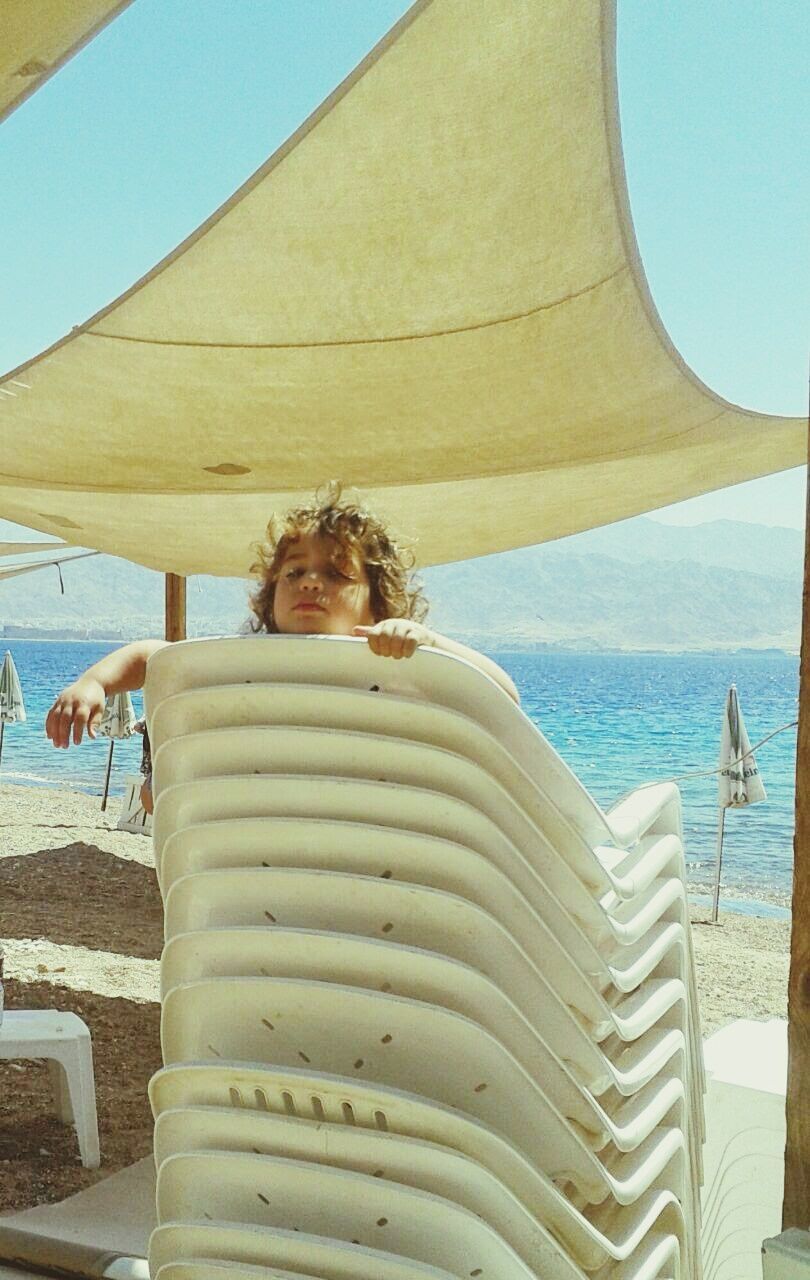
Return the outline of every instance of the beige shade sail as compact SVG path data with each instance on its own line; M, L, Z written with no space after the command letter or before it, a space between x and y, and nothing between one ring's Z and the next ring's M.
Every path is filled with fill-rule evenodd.
M68 550L72 544L59 542L44 541L46 542L0 542L0 557L23 555L33 553L60 551Z
M2 0L0 7L0 123L114 18L128 6L131 0Z
M43 569L56 566L58 569L63 565L75 560L81 559L100 554L95 551L84 551L69 557L59 556L53 556L29 562L20 562L0 563L0 581Z
M166 572L245 575L268 516L332 477L359 488L414 544L421 565L456 560L554 538L804 462L804 423L745 411L717 397L689 371L666 336L648 294L631 225L618 134L614 7L610 0L420 0L358 69L213 217L129 292L51 349L1 382L0 515Z

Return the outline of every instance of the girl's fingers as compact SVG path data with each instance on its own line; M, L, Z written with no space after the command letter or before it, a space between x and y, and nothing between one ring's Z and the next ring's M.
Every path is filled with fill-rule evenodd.
M88 722L89 714L89 709L80 705L75 712L73 719L73 741L76 746L81 743L84 730Z

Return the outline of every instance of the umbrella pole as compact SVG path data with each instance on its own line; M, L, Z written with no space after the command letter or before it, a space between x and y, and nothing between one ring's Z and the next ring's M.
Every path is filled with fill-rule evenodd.
M724 828L725 807L720 805L718 815L715 872L712 913L712 923L718 923L719 904Z
M114 739L110 738L110 742L105 780L103 797L101 807L102 813L106 810L111 772L114 744Z
M810 1219L810 1093L807 1082L810 1077L810 468L808 478L799 699L799 717L796 764L796 810L792 907L791 954L788 993L788 1063L786 1105L787 1132L782 1227L807 1229Z
M0 718L0 761L2 758L3 739L4 733L5 721Z

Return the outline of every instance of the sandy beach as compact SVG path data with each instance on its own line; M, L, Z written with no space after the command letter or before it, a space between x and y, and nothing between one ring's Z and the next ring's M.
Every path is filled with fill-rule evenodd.
M148 837L115 830L121 800L113 798L104 814L98 798L71 791L0 784L0 938L5 952L6 1008L71 1008L87 1021L93 1037L102 1158L100 1171L84 1170L78 1162L74 1135L52 1120L45 1065L0 1062L0 1213L47 1200L57 1200L149 1153L151 1146L151 1117L146 1096L147 1081L159 1065L159 960L162 944L162 909ZM692 909L698 987L704 1036L736 1019L786 1017L790 922L721 912L721 926L706 925L707 911Z

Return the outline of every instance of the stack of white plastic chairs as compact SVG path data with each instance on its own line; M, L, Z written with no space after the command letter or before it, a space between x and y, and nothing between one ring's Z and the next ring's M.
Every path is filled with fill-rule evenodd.
M215 1280L243 1276L371 1280L480 1276L484 1280L573 1280L587 1274L624 1278L699 1277L699 1196L703 1079L677 789L669 784L638 791L605 816L534 726L493 682L462 660L428 649L403 662L374 657L363 640L273 637L184 642L161 651L150 661L146 697L156 773L155 852L165 908L166 942L162 963L164 1068L152 1080L159 1224L149 1245L152 1280Z

